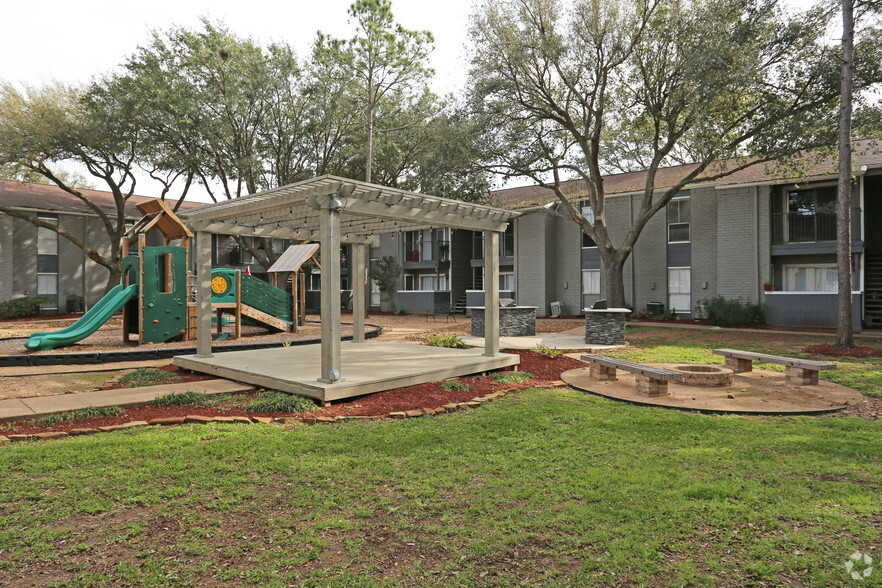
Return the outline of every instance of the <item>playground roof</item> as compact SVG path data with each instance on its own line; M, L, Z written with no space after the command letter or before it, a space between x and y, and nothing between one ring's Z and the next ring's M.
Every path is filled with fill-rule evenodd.
M432 227L448 227L484 231L501 231L520 213L488 206L457 201L446 198L431 196L330 175L326 175L224 202L205 206L181 213L193 230L232 235L255 236L310 241L318 241L320 237L319 197L334 196L340 200L341 242L370 242L373 235Z
M316 254L319 248L319 244L311 244L293 245L289 246L286 250L267 271L268 273L295 272L299 271L302 265Z

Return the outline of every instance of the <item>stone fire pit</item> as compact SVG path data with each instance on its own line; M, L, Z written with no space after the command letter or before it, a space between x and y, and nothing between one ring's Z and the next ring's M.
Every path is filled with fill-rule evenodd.
M682 373L684 377L682 384L690 386L731 386L734 378L734 372L730 369L713 365L680 365L671 367L668 369Z

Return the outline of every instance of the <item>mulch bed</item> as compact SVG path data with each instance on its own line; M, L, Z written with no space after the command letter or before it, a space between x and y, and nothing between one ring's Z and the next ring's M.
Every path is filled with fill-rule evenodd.
M583 362L562 356L554 359L549 359L531 351L515 351L507 350L506 353L518 353L522 359L518 371L530 373L534 378L520 385L501 384L489 378L475 376L458 378L459 381L472 387L471 391L444 391L440 382L405 387L349 399L343 402L327 407L318 407L309 415L330 417L341 416L357 416L374 417L385 416L392 412L441 407L445 404L469 401L473 398L501 390L547 385L560 382L560 374L571 369L586 367ZM34 421L22 421L0 425L0 435L39 433L53 431L67 432L75 428L92 428L121 424L133 421L148 421L154 419L192 415L209 416L265 416L277 418L293 416L305 416L305 413L256 413L247 411L238 405L212 408L147 406L124 408L122 413L116 416L62 422L49 426L36 425ZM197 381L211 377L183 371L174 366L166 366L160 369L173 373L184 381ZM114 389L122 387L117 383L109 384ZM257 392L246 396L255 397Z

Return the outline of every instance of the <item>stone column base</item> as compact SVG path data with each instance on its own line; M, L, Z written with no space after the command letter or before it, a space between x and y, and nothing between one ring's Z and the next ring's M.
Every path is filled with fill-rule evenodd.
M668 394L668 381L652 379L646 376L635 374L636 388L638 393L653 397L658 396L664 396Z
M589 368L589 373L592 378L599 381L613 381L617 379L616 372L617 372L616 368L595 364L591 364Z
M818 385L819 373L817 370L807 370L802 368L791 366L786 366L785 370L786 382L795 385Z
M725 367L730 368L734 373L752 372L753 364L752 360L743 359L731 357L725 357Z

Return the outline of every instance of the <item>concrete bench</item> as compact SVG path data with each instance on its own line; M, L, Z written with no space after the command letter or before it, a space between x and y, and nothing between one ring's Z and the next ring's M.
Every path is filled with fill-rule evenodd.
M836 369L837 364L796 358L792 358L730 349L713 349L714 354L724 356L726 367L732 369L735 373L750 372L753 368L753 361L758 361L777 364L785 366L786 382L796 385L816 385L818 381L818 375L820 370Z
M682 381L684 377L682 373L660 368L652 367L637 363L601 355L586 354L579 357L583 361L590 364L589 368L591 377L600 381L615 380L618 368L635 374L636 388L638 393L643 393L649 396L663 396L667 394L667 381Z

